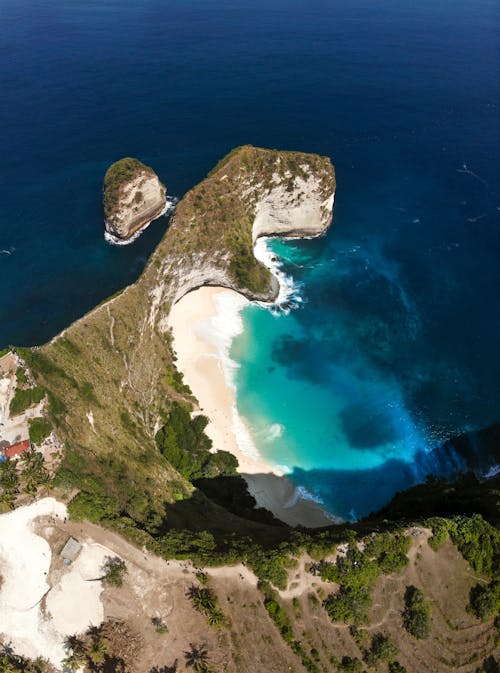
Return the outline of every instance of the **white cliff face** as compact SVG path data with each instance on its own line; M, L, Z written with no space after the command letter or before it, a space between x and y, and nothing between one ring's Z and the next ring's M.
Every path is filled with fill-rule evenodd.
M115 209L112 216L105 221L106 229L112 236L125 240L129 238L140 229L146 226L163 213L166 207L166 189L157 176L148 172L144 171L122 186L119 203Z
M252 233L254 243L260 236L286 236L309 237L319 236L326 231L332 220L332 212L334 197L334 192L325 199L319 180L316 176L310 175L305 179L297 175L295 179L291 190L288 184L279 183L269 192L257 201Z

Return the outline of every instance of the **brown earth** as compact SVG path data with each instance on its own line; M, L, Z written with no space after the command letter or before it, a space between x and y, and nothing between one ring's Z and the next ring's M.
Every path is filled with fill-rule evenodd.
M90 523L60 523L47 521L40 524L40 531L50 525L50 540L54 553L50 579L60 573L58 552L68 535L105 545L127 562L127 573L122 588L107 587L102 594L109 637L122 652L130 673L155 673L159 671L187 671L185 654L193 647L206 646L211 670L221 673L304 673L305 669L298 658L284 641L265 610L256 577L243 565L205 569L210 578L209 583L230 623L227 628L217 629L209 626L204 616L195 610L187 594L189 587L198 584L196 573L200 570L187 561L165 561L132 545L119 536ZM469 590L479 580L455 547L447 541L436 554L428 545L429 530L413 531L409 566L400 574L384 576L376 584L370 622L355 640L349 627L343 624L332 624L321 605L321 599L337 588L308 573L307 566L311 559L305 555L298 559L297 567L291 570L287 589L279 593L284 606L293 621L294 633L308 654L312 651L319 669L325 672L338 670L332 662L346 656L363 658L359 643L368 645L373 634L379 631L389 636L399 647L397 659L411 673L474 673L488 656L500 656L500 649L494 645L495 630L492 622L482 623L465 612ZM420 587L432 605L432 631L429 640L418 641L406 632L402 625L403 598L406 587L411 584ZM166 626L167 632L159 633L155 627L154 618ZM387 665L382 663L377 670L387 672Z

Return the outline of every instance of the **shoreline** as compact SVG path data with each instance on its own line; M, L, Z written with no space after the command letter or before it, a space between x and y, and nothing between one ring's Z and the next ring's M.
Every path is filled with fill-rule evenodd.
M212 440L214 449L228 451L237 457L239 464L238 472L247 481L250 493L255 497L257 504L270 510L278 518L292 526L318 527L332 525L335 521L313 500L304 498L296 486L276 468L265 461L256 449L244 420L238 413L236 403L236 389L232 379L234 368L238 366L229 358L229 349L233 338L244 329L239 312L251 302L236 291L224 288L205 286L192 291L183 296L171 309L168 321L172 330L174 350L177 356L177 365L199 403L199 411L210 419L205 432Z

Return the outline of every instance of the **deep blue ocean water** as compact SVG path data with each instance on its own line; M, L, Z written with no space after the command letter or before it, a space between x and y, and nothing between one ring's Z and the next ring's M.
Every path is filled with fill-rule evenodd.
M330 510L343 516L360 515L385 502L394 492L431 472L444 473L467 467L462 456L434 450L446 437L499 420L499 216L500 212L498 34L499 10L497 1L330 0L229 2L225 0L45 0L2 0L0 10L0 345L42 343L104 298L137 277L168 223L160 218L131 247L112 247L103 241L100 189L105 168L120 156L134 155L155 168L173 196L182 196L232 147L244 143L317 152L333 157L338 181L333 227L325 239L273 244L300 288L303 303L288 315L277 317L254 306L245 312L245 333L234 343L233 354L241 364L238 376L240 410L250 422L258 448L274 463L288 466L295 481L323 499ZM478 448L473 467L487 470L493 460Z

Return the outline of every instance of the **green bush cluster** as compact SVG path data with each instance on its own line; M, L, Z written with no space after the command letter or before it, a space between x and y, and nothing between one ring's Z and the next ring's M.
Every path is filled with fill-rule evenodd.
M405 602L405 608L403 612L403 623L406 630L413 636L418 639L425 639L429 637L431 626L430 620L431 614L431 608L430 603L426 600L422 591L414 586L408 586L405 592L404 600Z
M108 169L104 178L104 209L107 217L111 216L119 201L121 189L123 184L133 179L139 174L144 171L149 173L153 173L152 169L135 158L125 157L114 163Z
M500 580L496 580L487 585L477 584L470 590L470 601L467 610L483 621L491 617L500 613Z
M470 517L457 517L450 522L449 529L452 540L475 571L494 577L500 574L500 531L483 519L481 515L476 514Z
M175 401L168 414L165 425L159 430L156 436L157 445L161 453L180 474L190 481L204 477L214 477L220 475L236 474L237 464L236 458L228 452L222 451L210 453L212 443L204 431L209 420L204 416L199 415L192 418L187 410L180 404Z
M363 669L363 664L358 658L354 657L344 656L339 663L337 667L340 673L362 673Z
M323 605L331 620L335 622L339 622L359 624L366 622L368 612L372 603L371 587L365 586L351 587L341 586L339 590L334 594L330 594L325 600Z
M324 606L332 621L339 621L358 624L366 621L368 611L371 605L371 594L372 588L379 574L378 565L366 553L359 550L355 542L351 542L345 556L338 556L335 564L327 563L321 564L320 571L321 576L324 581L339 583L340 587L338 592L327 597L324 602Z
M188 589L187 594L191 601L194 608L203 614L206 618L209 625L218 628L228 627L230 622L221 609L214 591L208 586L198 587L194 585Z
M17 383L19 386L24 385L28 385L29 383L28 378L23 368L22 367L18 367L16 371L16 379Z
M398 648L389 638L382 633L378 632L373 635L370 649L365 652L364 657L366 664L370 667L376 667L380 662L389 663L398 653Z
M394 533L386 532L384 533L374 534L367 539L365 550L365 554L371 558L375 558L377 564L382 573L388 574L396 572L401 572L408 563L407 553L411 543L410 537L400 532Z
M431 527L433 535L428 540L429 545L434 551L438 551L438 550L448 537L450 523L449 520L439 517L433 517L426 521L426 525Z
M301 642L295 638L291 620L286 611L281 604L278 594L267 581L259 581L258 587L264 597L264 605L269 615L279 631L284 641L289 645L293 652L299 656L303 665L309 673L320 673L320 670L313 658L306 652Z
M102 581L107 584L114 587L122 587L124 576L127 572L127 567L125 561L118 557L108 557L105 562L103 569L104 574L102 578Z
M49 436L52 430L52 426L48 420L42 417L37 417L28 420L29 430L29 436L31 443L40 446L45 439Z
M31 388L23 389L17 388L13 397L10 403L9 411L11 416L16 416L22 413L31 406L40 402L45 395L45 390L41 387Z

